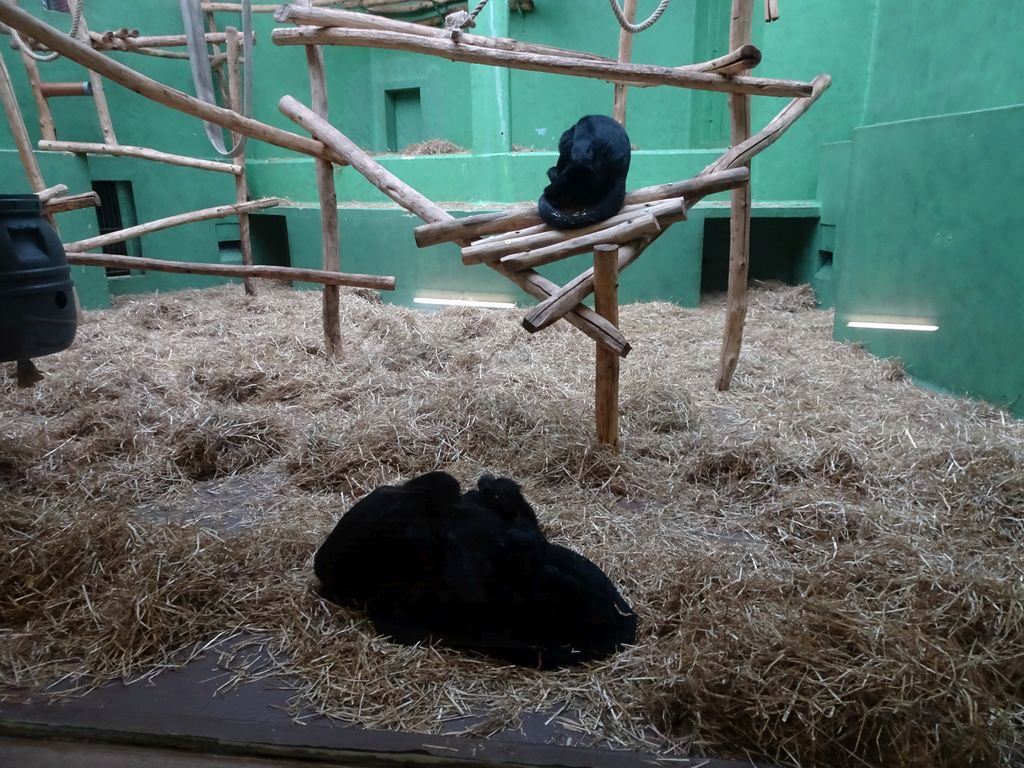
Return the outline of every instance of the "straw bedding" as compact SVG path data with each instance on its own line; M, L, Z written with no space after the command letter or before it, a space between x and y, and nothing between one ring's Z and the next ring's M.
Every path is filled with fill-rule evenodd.
M830 341L831 314L814 309L805 288L763 288L754 292L739 372L728 394L712 389L723 306L714 300L695 311L660 302L623 307L621 323L635 350L622 366L622 455L614 456L593 443L593 344L564 323L531 337L520 329L518 312L453 309L430 315L382 304L365 291L343 294L346 352L337 362L322 354L317 295L266 286L251 300L236 287L120 300L116 309L89 314L73 349L40 363L50 376L32 391L0 381L0 683L7 695L65 695L106 681L143 679L217 646L238 679L273 674L294 685L296 717L318 712L370 726L442 732L469 712L487 716L469 729L482 735L543 711L577 743L596 743L676 754L740 755L805 765L959 765L1020 760L1024 667L1024 426L991 407L927 392L907 382L899 365ZM552 538L582 551L609 573L641 615L638 645L598 665L553 673L517 669L439 649L398 647L376 636L362 616L323 604L310 591L311 555L340 513L369 489L439 467L469 483L485 469L520 479Z

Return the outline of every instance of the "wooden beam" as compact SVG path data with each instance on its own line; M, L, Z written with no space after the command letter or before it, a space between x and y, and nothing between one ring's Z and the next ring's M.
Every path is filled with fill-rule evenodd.
M415 35L374 30L310 27L275 29L271 36L276 45L307 45L312 43L409 51L458 61L598 79L613 82L643 83L720 92L793 97L810 95L811 85L799 81L741 76L727 77L714 73L649 65L627 64L512 51L494 50Z
M87 81L83 82L50 82L40 83L40 90L42 95L46 98L76 96L92 96L91 84Z
M64 194L69 191L67 185L61 184L57 185L40 190L35 193L41 203L45 203L54 198Z
M68 263L75 265L108 267L190 274L198 274L227 277L260 278L286 281L307 282L381 290L394 290L396 279L392 276L381 276L262 265L251 266L239 265L175 262L138 257L72 252L67 254Z
M0 21L60 53L68 59L97 72L111 80L156 102L258 140L314 157L323 157L339 164L344 164L344 159L329 151L319 142L265 124L253 119L244 117L231 110L209 104L156 81L92 49L91 45L87 45L64 34L41 21L31 14L9 3L0 2Z
M228 69L228 103L231 109L237 112L241 109L242 90L239 63L241 43L237 28L228 26L226 30L226 50ZM246 158L244 148L233 160L232 166L239 171L234 177L236 196L236 203L242 204L249 201L249 191L246 170ZM238 214L239 225L240 247L243 265L252 267L253 261L251 239L251 230L249 214L243 211ZM243 283L246 296L257 296L256 282L247 277ZM238 133L232 133L232 143L238 141L239 137Z
M598 440L614 450L618 449L619 438L618 417L620 362L618 356L597 345L596 352L595 392L595 411ZM618 326L618 249L617 245L603 244L594 248L595 305L596 311L611 324Z
M609 230L613 226L634 220L647 214L653 215L663 229L672 223L685 219L686 209L683 197L666 200L625 206L620 213L592 226L573 230L559 230L540 225L477 241L473 244L462 249L462 261L466 264L475 264L497 260L506 255L521 253L565 242L583 236ZM610 240L607 242L628 242L628 240Z
M79 194L55 198L44 203L43 208L44 213L49 215L90 207L100 207L100 199L98 194L94 192L88 192Z
M278 198L267 198L240 204L224 205L180 214L156 220L109 233L65 244L65 250L71 252L82 252L131 239L176 226L235 215L241 212L245 212L277 206L283 201Z
M20 160L33 192L39 192L46 188L38 163L35 157L19 105L14 92L10 74L1 56L0 58L0 99Z
M741 347L748 302L751 188L750 182L732 191L730 219L730 248L726 316L716 386L721 392L728 389L737 366ZM743 94L729 94L730 129L730 146L737 147L750 137L750 96ZM753 0L733 0L729 41L730 49L750 42L752 33Z
M180 47L188 45L185 34L175 35L143 36L124 38L102 33L90 32L90 42L95 48L105 49L129 50L140 47L151 48ZM205 38L207 43L220 45L226 43L226 32L207 32Z
M473 240L482 236L500 234L516 229L538 225L541 221L536 205L528 205L493 213L480 214L417 227L413 234L419 248L457 240ZM680 197L685 197L689 208L693 206L692 198L705 196L730 189L746 182L750 171L746 168L735 169L705 170L701 175L684 181L655 185L639 189L627 194L624 201L627 206L635 204Z
M322 251L323 270L340 270L340 236L333 163L318 159L314 162L320 208ZM323 52L319 46L305 46L305 53L313 112L324 121L328 121L329 109ZM336 357L342 355L342 340L340 326L340 304L338 290L325 286L322 298L322 320L327 354ZM304 0L303 4L309 6L310 0Z
M619 82L614 85L613 108L613 118L625 128L626 119L627 84ZM619 36L617 61L621 64L631 63L633 37L633 32L620 27ZM623 14L627 21L632 25L635 19L637 0L625 0L623 6Z
M105 88L102 77L99 73L90 69L88 73L88 78L90 85L97 115L105 143L112 145L118 144L108 103L106 97ZM91 39L84 13L80 16L78 26L76 31L78 40L85 46L91 46ZM84 0L70 0L75 5L86 2Z
M38 142L38 148L43 151L66 152L130 157L164 163L172 165L238 175L241 171L237 166L227 163L167 153L148 148L125 145L114 146L98 143L54 141L43 141Z
M451 40L450 32L425 26L421 24L392 19L372 14L332 9L307 8L297 3L283 5L274 18L279 22L320 27L334 27L395 32L442 40ZM497 50L544 54L597 61L612 62L611 59L593 54L533 43L528 43L508 38L495 38L463 32L459 39L459 45L472 46Z
M578 254L590 251L603 244L619 244L646 237L656 237L662 230L657 218L649 213L641 213L631 219L604 229L547 246L520 253L503 256L500 261L503 267L517 271L526 268L534 268ZM681 214L685 209L681 202L678 206Z
M337 153L347 158L352 167L361 173L368 181L401 206L428 222L450 221L453 217L419 192L388 171L337 129L290 96L285 95L279 102L280 111L328 145ZM565 316L567 320L592 338L621 356L627 355L631 348L623 335L612 325L584 305L578 305ZM514 272L495 264L489 266L504 275L539 300L544 300L560 287L532 270Z
M18 47L36 104L38 121L41 135L44 139L56 139L55 124L51 109L42 91L42 83L37 62L25 51Z

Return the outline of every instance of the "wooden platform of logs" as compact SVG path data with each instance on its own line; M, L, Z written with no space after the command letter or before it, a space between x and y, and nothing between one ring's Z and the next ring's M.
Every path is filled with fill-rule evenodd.
M64 36L18 8L0 3L0 20L49 48L153 100L239 133L315 157L322 216L325 271L339 268L328 261L337 255L337 216L331 166L346 163L403 208L426 222L414 230L415 241L420 248L451 241L459 245L464 264L486 264L539 301L524 317L523 327L532 334L563 318L593 339L597 346L595 398L599 441L617 447L619 360L629 354L630 344L618 327L617 276L672 224L686 219L687 211L708 195L729 190L732 195L728 303L717 387L727 390L738 360L745 314L750 215L750 160L779 139L831 84L828 74L809 82L753 77L745 74L761 61L761 52L750 43L754 0L732 0L730 53L707 62L676 67L631 64L627 32L621 37L618 60L549 46L468 34L436 29L376 15L324 8L319 0L259 8L274 12L277 22L297 25L272 31L273 44L305 46L313 102L310 108L288 95L280 99L279 109L310 136L296 135L174 91L98 53L92 46ZM405 50L460 61L605 80L616 84L616 118L625 121L625 87L667 86L729 93L732 146L694 178L638 189L628 194L622 211L597 225L574 231L552 230L541 222L535 204L457 219L390 172L329 122L321 44ZM536 267L589 251L594 253L593 265L562 286L538 274ZM749 102L752 95L785 96L792 99L766 126L751 135ZM143 38L114 36L130 47ZM580 302L595 292L595 310ZM188 164L179 157L166 155L161 161ZM139 148L120 148L120 153L130 156ZM206 3L212 11L228 4ZM66 148L51 141L47 149ZM108 37L96 44L113 45ZM627 0L628 13L636 6Z

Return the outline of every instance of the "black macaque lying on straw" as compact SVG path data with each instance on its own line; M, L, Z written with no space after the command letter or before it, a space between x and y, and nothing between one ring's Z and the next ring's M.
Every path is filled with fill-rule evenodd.
M342 606L366 609L377 630L404 644L436 641L452 648L480 652L515 664L551 669L606 657L635 640L637 616L604 573L594 563L564 547L548 542L539 527L536 515L514 481L485 474L479 479L477 488L462 495L458 482L445 472L430 472L398 486L382 486L358 502L344 515L315 555L314 567L323 597Z

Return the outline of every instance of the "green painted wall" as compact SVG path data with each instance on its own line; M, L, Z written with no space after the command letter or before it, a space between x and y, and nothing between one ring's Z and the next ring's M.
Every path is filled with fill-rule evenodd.
M1024 215L1021 210L1024 170L1013 149L1024 132L1024 84L1006 61L1007 53L1024 49L1024 25L1007 23L1005 3L983 0L968 4L945 4L938 15L934 3L882 0L877 16L862 126L853 131L850 142L825 147L821 169L822 241L831 236L835 245L836 337L864 343L875 354L902 358L910 374L922 383L987 399L1024 417L1024 358L1019 351L1024 309L1019 296L1024 280ZM853 329L849 321L864 320L928 323L939 326L936 332Z

